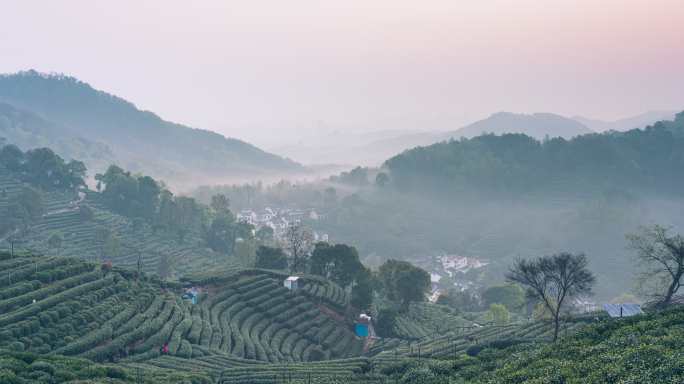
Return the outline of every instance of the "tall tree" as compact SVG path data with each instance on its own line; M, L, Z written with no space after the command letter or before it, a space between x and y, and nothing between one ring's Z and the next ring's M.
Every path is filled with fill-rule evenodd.
M644 269L640 277L641 288L650 296L656 299L660 305L665 306L669 304L682 285L682 278L684 274L684 238L680 235L669 235L667 228L655 224L655 226L642 228L640 233L627 235L630 246L636 253L639 260Z
M532 260L518 259L510 269L506 276L509 281L521 284L526 288L529 296L537 298L552 313L554 324L554 331L553 340L556 341L559 333L561 312L568 299L574 296L589 295L595 280L594 276L588 269L588 260L584 254L573 254L564 252L555 255L542 257Z
M209 247L218 252L228 254L232 253L236 235L235 224L233 217L228 215L222 215L214 218L207 232L207 240Z
M325 242L318 242L315 246L310 259L310 272L328 278L344 288L353 282L357 274L363 267L359 259L358 251L353 247L343 244L338 244L332 245Z
M292 259L291 268L291 272L300 272L304 271L308 259L312 244L313 238L311 231L299 222L288 225L285 235L285 239L288 251Z
M384 293L389 300L400 302L403 310L408 309L409 302L424 301L431 285L430 280L430 276L426 271L407 262L394 260L389 260L379 267L378 277Z

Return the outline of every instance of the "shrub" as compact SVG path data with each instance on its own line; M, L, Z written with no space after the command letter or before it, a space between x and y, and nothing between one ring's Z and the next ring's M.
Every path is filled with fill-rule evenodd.
M177 355L178 356L186 358L191 358L193 354L193 349L190 343L186 340L182 340L182 341L178 350Z
M122 368L109 366L105 368L105 373L106 377L112 378L115 379L127 379L127 374Z
M25 350L25 347L23 343L19 341L15 341L15 342L10 343L8 347L11 350L20 352Z
M33 371L42 371L47 373L51 375L55 373L55 368L50 363L43 361L38 360L34 362L30 365L29 369Z
M58 369L54 375L53 375L57 380L57 382L64 382L73 381L77 379L77 375L72 372L64 369Z
M0 358L0 370L4 369L8 369L12 371L17 372L21 371L25 369L27 365L27 363L23 361L10 356Z
M466 351L466 353L468 356L475 357L485 348L483 345L473 345L469 347L468 347Z
M0 369L0 383L7 384L20 384L21 382L17 377L15 373L8 369Z

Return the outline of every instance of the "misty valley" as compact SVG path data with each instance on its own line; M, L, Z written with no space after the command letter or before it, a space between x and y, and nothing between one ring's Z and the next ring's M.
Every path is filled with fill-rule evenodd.
M73 77L30 71L0 76L0 383L537 383L679 383L684 381L684 298L680 289L684 272L684 112L651 113L612 123L545 113L531 114L497 113L453 132L389 133L364 145L339 143L326 162L345 152L345 163L305 164L216 133L173 123Z

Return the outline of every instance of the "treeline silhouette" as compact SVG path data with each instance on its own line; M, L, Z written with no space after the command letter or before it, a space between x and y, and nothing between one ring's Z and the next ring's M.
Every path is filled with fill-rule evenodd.
M612 132L582 135L569 140L554 138L539 141L523 134L484 135L470 139L453 140L407 151L388 160L385 165L391 172L392 182L398 189L406 191L430 191L452 195L456 193L470 193L499 195L522 194L535 191L551 191L559 193L574 193L580 191L601 191L609 189L619 189L637 192L678 193L684 185L684 179L677 176L684 165L684 112L677 115L674 121L663 121L642 129L636 129L625 132Z

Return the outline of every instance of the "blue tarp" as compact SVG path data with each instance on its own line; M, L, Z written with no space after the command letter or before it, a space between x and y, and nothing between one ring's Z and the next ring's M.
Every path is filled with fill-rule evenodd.
M369 333L369 329L367 324L363 324L357 323L359 324L355 324L355 332L357 336L362 337L368 337Z

